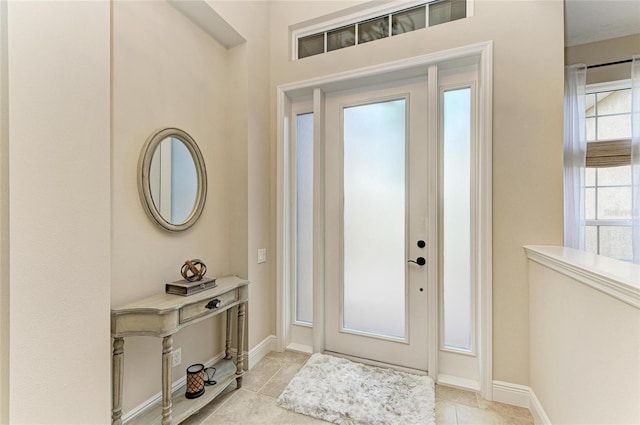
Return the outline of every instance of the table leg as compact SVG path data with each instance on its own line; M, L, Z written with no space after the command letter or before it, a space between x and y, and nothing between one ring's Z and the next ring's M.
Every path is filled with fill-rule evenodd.
M225 359L228 360L232 358L230 351L230 348L232 336L231 337L232 315L233 309L229 308L226 312L226 328L225 351Z
M112 425L122 425L122 392L123 382L124 360L124 339L120 337L121 338L114 338L113 343L112 368Z
M172 371L172 345L173 343L172 334L163 338L162 345L162 415L162 425L169 425L172 421L172 403L171 399Z
M243 357L244 339L245 320L246 312L246 302L238 305L237 330L237 368L236 375L237 387L238 389L242 387L243 376L244 372L244 355Z

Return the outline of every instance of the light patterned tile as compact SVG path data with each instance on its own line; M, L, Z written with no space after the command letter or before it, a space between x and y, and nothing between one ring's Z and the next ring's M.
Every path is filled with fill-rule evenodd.
M291 412L278 406L275 398L242 389L237 392L235 396L222 406L212 415L205 420L202 424L249 425L325 425L328 423L317 419Z
M435 389L436 397L436 401L447 401L447 402L465 405L472 407L478 408L479 407L476 395L474 392L466 391L450 387L440 385L436 385Z
M275 398L278 398L289 382L303 366L295 363L286 363L259 391L259 393Z
M529 410L529 409L502 403L487 401L478 396L478 403L480 408L493 411L498 413L503 416L513 417L518 418L525 419L533 422L533 418Z
M286 363L284 360L273 358L265 357L252 368L244 374L243 384L242 388L256 392L260 390Z
M474 425L534 425L533 419L530 417L518 417L502 414L493 410L478 408L474 408L462 405L456 405L456 410L458 422L459 425L473 424Z
M297 352L287 351L280 352L272 351L264 358L276 359L298 364L302 365L309 359L310 355L302 353Z
M509 416L505 416L501 415L495 419L495 424L498 425L535 425L533 418L528 419L526 418L515 417Z
M436 425L457 425L457 418L455 405L444 401L436 402L435 410L436 420Z
M496 418L498 415L494 412L459 404L456 407L457 420L459 425L496 425Z

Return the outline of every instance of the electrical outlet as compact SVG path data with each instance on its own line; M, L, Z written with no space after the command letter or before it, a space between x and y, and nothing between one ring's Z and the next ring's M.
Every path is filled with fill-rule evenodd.
M172 367L176 367L180 365L181 363L181 348L176 348L178 349L173 350L172 355Z
M266 261L267 252L266 248L260 248L262 249L258 249L258 263L265 263Z

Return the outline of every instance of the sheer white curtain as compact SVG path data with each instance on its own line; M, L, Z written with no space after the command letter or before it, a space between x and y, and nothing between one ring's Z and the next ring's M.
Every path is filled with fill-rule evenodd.
M586 150L585 97L586 65L578 64L565 67L564 104L564 246L585 250L585 208L584 197Z
M633 262L640 265L640 55L634 55L632 63L632 146L631 154L632 176L632 232Z

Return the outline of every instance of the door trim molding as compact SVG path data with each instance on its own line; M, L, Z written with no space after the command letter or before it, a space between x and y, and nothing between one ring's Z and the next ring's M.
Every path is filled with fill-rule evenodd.
M367 67L280 85L276 88L277 134L276 243L276 302L277 306L276 327L277 347L281 352L289 344L291 276L289 272L289 247L287 242L290 238L289 188L291 173L289 169L288 134L289 118L292 99L303 95L314 96L314 109L323 107L325 92L342 89L352 86L360 87L385 81L427 74L430 65L457 59L479 58L480 77L479 82L479 100L480 108L478 117L480 146L479 219L480 223L478 249L480 260L479 292L480 300L479 351L480 357L480 389L482 398L493 400L492 361L492 114L493 74L493 41L480 43ZM323 324L318 324L324 313L324 300L319 289L324 290L323 266L324 232L314 248L314 351L321 352L324 347L324 333ZM430 347L429 359L430 375L437 378L437 354ZM429 344L437 350L440 341L430 326ZM314 200L321 200L324 195L324 187L314 189ZM314 140L323 140L321 130L315 128L324 126L318 125L314 127ZM318 235L319 222L315 221L318 211L314 211L314 234ZM319 124L322 117L316 118L314 113L314 124ZM323 160L323 156L313 161Z
M314 140L313 155L314 168L313 175L314 186L313 237L314 242L313 253L313 298L314 302L312 338L314 352L319 353L325 350L325 245L325 181L324 177L325 165L325 149L324 145L325 135L325 114L314 114ZM313 111L321 111L325 109L325 95L322 89L316 87L313 92Z
M480 285L479 289L480 303L479 349L480 357L480 387L481 396L488 400L493 400L493 363L492 348L493 344L492 307L492 217L492 145L493 55L493 45L490 41L484 48L480 58L479 101L479 109L478 120L480 141L479 157L480 175L478 203L479 220L480 224L478 244L480 257L479 272Z
M440 284L431 284L427 286L428 306L428 321L427 327L428 335L428 371L436 383L438 377L440 313L439 314L440 299L439 294ZM428 122L438 122L438 102L439 98L438 81L438 68L436 64L428 65L427 73L428 95ZM438 241L440 237L438 233L439 211L439 205L430 202L428 206L428 215L433 218L428 222L428 234L432 241ZM429 141L428 152L429 158L438 158L438 126L428 126L427 135ZM428 200L437 199L439 190L438 186L439 176L438 167L433 167L428 172L428 178L431 183L428 188ZM429 243L427 247L428 265L439 265L438 243ZM439 282L439 267L428 267L428 282Z

